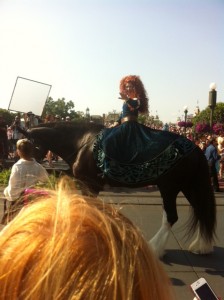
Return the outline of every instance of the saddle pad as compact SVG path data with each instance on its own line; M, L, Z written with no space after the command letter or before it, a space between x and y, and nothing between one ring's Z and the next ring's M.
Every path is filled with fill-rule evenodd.
M103 173L103 174L112 179L121 183L128 184L132 184L145 183L149 181L153 181L167 172L171 168L178 163L180 159L189 154L196 146L196 145L186 138L170 132L150 129L150 128L135 122L126 122L132 124L127 124L125 123L115 128L105 129L98 134L93 150L93 154L97 165ZM125 124L131 126L122 126Z

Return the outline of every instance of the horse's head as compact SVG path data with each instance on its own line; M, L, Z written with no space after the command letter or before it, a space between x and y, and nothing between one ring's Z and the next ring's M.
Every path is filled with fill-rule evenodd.
M48 151L49 150L47 145L42 137L42 134L40 134L40 131L42 131L42 128L33 128L26 131L24 130L20 130L23 134L25 138L29 139L33 144L34 148L34 157L37 161L41 161L46 155Z
M37 140L31 139L32 142L34 146L34 158L38 161L40 161L44 159L48 151L48 150L42 143Z
M91 148L97 134L103 126L101 125L80 123L76 124L66 124L64 123L59 124L53 123L41 124L36 127L32 128L23 134L34 143L35 151L35 158L37 159L44 158L49 150L55 154L59 156L65 161L72 167L73 164L80 150L84 149Z

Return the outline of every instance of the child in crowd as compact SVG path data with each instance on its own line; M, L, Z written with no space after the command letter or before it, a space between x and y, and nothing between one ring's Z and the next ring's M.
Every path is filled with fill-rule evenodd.
M8 201L13 202L17 200L27 187L28 188L32 187L39 181L44 182L48 180L48 174L45 168L38 163L36 161L33 157L33 144L27 139L19 139L16 145L17 153L20 158L13 166L11 172L8 185L4 190L4 196Z

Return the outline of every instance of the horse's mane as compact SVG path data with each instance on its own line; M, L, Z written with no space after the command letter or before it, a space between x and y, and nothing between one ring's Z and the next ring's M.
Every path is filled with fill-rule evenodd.
M104 125L91 122L92 123L88 122L89 123L82 121L78 121L74 122L55 122L43 123L39 124L33 128L47 127L48 128L62 129L69 128L77 130L84 130L97 131L102 129L106 127Z

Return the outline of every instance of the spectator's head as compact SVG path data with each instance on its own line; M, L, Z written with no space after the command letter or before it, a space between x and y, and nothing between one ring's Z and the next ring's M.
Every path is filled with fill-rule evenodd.
M217 141L218 145L224 145L224 137L220 136L217 138Z
M20 123L20 116L16 115L18 116L15 116L15 123L18 124Z
M207 142L209 146L211 144L215 145L217 142L216 143L216 138L210 136L207 138Z
M56 114L55 119L56 122L61 121L61 118L58 114L57 116Z
M27 139L21 139L19 140L18 140L16 144L17 152L19 156L20 157L29 160L27 159L31 159L33 155L33 148L34 150L32 142Z
M168 278L161 265L136 227L126 218L117 211L111 204L107 204L99 200L85 198L76 194L67 179L60 183L58 191L50 192L48 197L30 205L20 212L10 224L2 231L0 239L0 289L2 299L81 299L145 300L165 300L172 299L171 288Z

